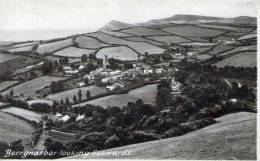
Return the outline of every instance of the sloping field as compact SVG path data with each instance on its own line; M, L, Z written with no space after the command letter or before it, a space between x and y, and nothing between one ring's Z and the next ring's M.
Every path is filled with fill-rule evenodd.
M23 46L25 47L20 47L7 50L7 51L11 53L15 53L24 52L31 53L34 46Z
M148 36L163 35L171 35L167 33L159 30L157 29L152 29L144 27L138 26L137 27L127 28L129 29L120 30L120 32L128 33L133 35L140 36Z
M216 55L223 52L233 49L234 49L234 46L232 46L220 44L221 45L218 45L211 50L210 52L212 55Z
M115 156L109 155L103 156L91 155L91 154L87 157L83 155L79 156L73 156L66 159L138 159L154 159L189 160L256 160L256 113L241 112L239 113L229 114L216 119L219 122L199 130L192 132L186 134L182 136L153 141L125 146L106 150L101 152L122 152L127 150L131 152L129 156L125 155L119 155Z
M9 94L12 89L14 91L14 95L17 95L24 94L24 96L37 96L36 91L41 89L46 86L50 85L52 81L66 80L65 79L67 78L63 77L46 76L42 76L44 77L37 78L23 83L13 87L3 92L2 94Z
M187 42L191 42L191 41L178 36L150 36L147 38L151 39L165 43L169 44L172 43L180 43Z
M208 29L194 26L190 25L178 25L180 26L168 27L164 28L161 30L174 34L182 36L200 37L211 37L219 35L224 33L225 31L213 29Z
M256 52L243 52L245 53L240 53L224 59L224 60L217 62L215 65L218 67L232 66L237 67L256 67L257 63L257 59Z
M117 31L103 31L103 32L116 37L122 38L132 36L132 35L125 33L123 33L119 31L115 32Z
M149 39L136 36L131 36L133 37L128 37L123 39L136 42L146 42L156 46L160 45L164 45L164 43L156 41Z
M238 40L246 40L252 38L256 38L257 36L257 34L251 33L252 34L247 34L242 36L237 39Z
M0 63L4 63L3 62L11 60L19 57L20 56L15 55L2 53L0 51Z
M77 92L78 94L79 89L81 89L82 93L82 99L86 99L86 92L89 91L91 96L94 96L105 93L108 91L104 88L100 87L92 85L92 86L85 87L79 88L77 88L70 90L65 91L51 95L48 95L47 98L52 100L59 101L62 99L65 101L65 100L67 96L72 104L73 102L73 98L76 94L77 99L78 97Z
M203 27L211 29L217 29L230 31L239 32L246 33L252 30L252 28L244 27L237 27L231 26L225 25L227 26L222 25L206 24L200 24L195 26Z
M109 106L116 106L122 108L123 106L127 106L128 102L135 102L139 99L143 99L144 103L150 104L154 105L156 101L155 101L157 93L157 84L152 84L154 85L147 85L130 91L126 94L113 95L107 96L93 100L75 105L72 107L79 106L83 106L87 104L98 105L105 108Z
M213 46L219 44L217 43L210 43L196 42L192 42L188 43L180 43L180 45L191 46L204 47Z
M53 55L65 57L73 57L78 58L82 56L84 54L88 55L95 52L95 50L85 49L78 48L74 47L68 47L66 48L53 53Z
M32 135L34 131L34 128L27 122L9 114L7 114L3 112L0 111L0 139L1 141L10 142L15 141L19 139L23 140L23 144L24 144L26 149L28 149L29 146L30 148L30 144L32 137Z
M90 33L89 35L96 37L104 42L108 43L106 44L122 45L126 45L134 49L138 52L142 54L145 54L145 52L148 52L148 54L159 54L165 51L164 49L160 48L150 44L143 42L133 42L129 41L114 37L113 36L98 32L94 33Z
M241 52L249 50L253 51L257 51L257 46L255 45L251 45L249 46L239 46L232 50L227 51L220 54L218 55L220 56L224 56L232 53Z
M35 99L27 101L27 102L30 107L31 105L36 103L47 104L51 106L53 105L53 101L52 100L44 99Z
M125 28L131 27L134 25L130 24L129 24L115 20L113 20L111 21L101 28L100 31L108 31L119 30Z
M2 81L4 82L0 82L0 91L1 91L19 82L20 81Z
M38 122L41 120L41 115L35 112L24 109L19 108L15 107L9 107L4 109L3 109L0 111L7 113L12 114L16 116L21 117L27 120Z
M51 53L64 48L70 46L74 45L73 44L72 38L64 40L43 44L38 45L38 47L36 51L37 53L42 54Z
M29 66L34 65L38 63L40 63L40 61L36 59L35 59L28 57L20 56L14 59L9 60L2 63L0 63L0 74L7 72L11 72L16 70L19 69Z
M150 102L148 103L156 104L156 100L157 92L158 92L157 87L159 85L155 84L150 84L152 85L147 85L140 88L139 88L129 91L128 95L133 98L140 99L141 99L145 102Z
M127 60L131 61L134 60L138 60L138 54L136 52L129 48L124 46L118 46L116 47L111 47L103 48L96 53L96 57L99 58L104 58L106 54L108 58L112 58L122 60Z
M83 36L79 36L81 37L78 37L74 40L78 45L81 49L82 48L97 49L105 46L109 46L108 45L101 42L96 39L95 39L91 37Z
M211 58L212 56L208 54L199 54L201 55L197 55L197 58L200 60L206 60Z

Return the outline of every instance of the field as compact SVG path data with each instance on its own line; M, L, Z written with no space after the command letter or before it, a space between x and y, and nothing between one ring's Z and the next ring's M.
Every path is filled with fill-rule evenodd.
M205 47L217 45L217 43L210 43L196 42L190 42L188 43L180 43L180 45L189 46Z
M256 51L257 49L256 45L252 45L248 46L239 46L232 50L227 51L220 54L219 55L219 56L223 56L228 55L234 53L246 51L250 50L251 51Z
M244 112L235 113L226 115L216 119L217 123L209 126L186 134L181 136L164 139L129 145L101 151L102 152L107 152L126 151L130 151L132 155L120 156L107 156L87 155L89 156L83 155L73 156L65 159L91 159L95 160L102 159L122 159L129 160L133 159L154 160L166 159L173 160L256 160L257 148L257 134L256 129L257 115L254 113Z
M32 121L39 122L41 119L42 115L39 114L32 111L27 110L15 107L10 107L3 109L0 111L10 114L20 117L21 117L27 120Z
M197 26L213 29L217 29L230 31L239 32L246 33L252 30L252 28L244 27L237 27L231 26L225 25L227 26L222 25L206 24L199 24L201 25L197 25Z
M5 82L0 82L0 91L2 91L11 86L18 83L20 81L3 81Z
M118 46L116 47L110 47L104 48L100 50L96 53L96 57L99 58L104 58L106 54L109 57L107 58L112 58L122 60L138 60L138 54L131 49L127 47L123 46Z
M103 31L103 32L108 34L114 36L121 38L132 36L129 34L120 32L110 31Z
M221 44L219 45L218 45L215 47L210 51L211 55L216 55L229 50L234 49L234 48L235 47Z
M23 83L13 87L3 92L2 94L9 94L12 89L14 91L15 96L22 94L26 97L32 97L37 95L36 91L41 89L46 86L51 85L49 84L53 81L65 80L67 78L63 77L59 77L47 76L42 76L44 77L37 78Z
M215 65L218 67L232 66L239 67L256 67L257 63L256 52L243 52L245 53L240 53L224 59L224 60L217 62Z
M60 59L60 57L58 56L51 55L53 56L46 56L45 58L51 61L59 61ZM81 58L68 58L70 64L71 63L77 62L81 61Z
M0 111L0 139L1 141L10 142L20 139L23 140L23 144L25 145L25 149L29 149L31 140L32 139L32 135L34 132L34 128L27 122L9 114L7 114L3 112Z
M206 60L212 57L211 55L207 54L199 54L201 55L197 55L197 58L200 60Z
M157 86L156 84L154 85L147 85L143 87L138 88L130 91L126 94L114 95L103 97L93 100L79 104L73 106L83 106L87 104L98 105L105 108L109 106L117 106L121 108L124 106L125 106L129 103L127 102L135 102L139 99L143 99L143 100L145 103L154 105L155 104L155 100L157 93ZM149 91L149 95L148 93Z
M78 37L74 40L78 45L80 48L97 49L105 46L109 46L108 45L101 42L94 38L85 36L79 36L81 37Z
M49 96L47 98L52 100L59 101L62 99L65 101L65 100L67 96L72 104L74 95L76 95L76 97L79 90L80 89L81 89L82 93L82 99L86 99L86 92L89 91L92 97L93 96L94 96L108 92L107 91L106 89L101 87L95 86L94 85L92 86L85 87L79 88L77 88L70 90L65 91L51 95L47 95Z
M30 53L32 52L34 46L23 46L25 47L20 47L14 48L7 50L8 52L13 53L25 52Z
M138 27L127 28L129 29L120 30L120 32L128 33L133 35L140 36L149 36L164 35L168 35L170 34L156 29L152 29L144 27L136 26Z
M200 37L210 37L219 35L224 33L225 31L220 30L212 29L203 28L190 25L178 25L180 26L168 27L164 28L161 30L174 34L182 36Z
M191 41L178 36L151 36L147 37L147 38L151 39L165 43L169 44L172 43L180 43L187 42L191 42Z
M119 45L126 45L132 48L138 52L138 53L145 54L145 52L148 52L148 54L159 54L165 51L164 49L160 48L150 44L143 42L135 42L129 41L114 37L113 36L98 32L94 33L88 34L95 37L108 44Z
M84 54L88 55L95 52L95 50L85 49L78 48L74 47L68 47L66 48L53 53L53 55L65 57L80 57Z
M74 45L73 44L73 42L71 38L69 39L64 40L60 41L57 41L49 43L43 44L38 45L38 47L36 51L37 53L42 54L46 54L51 53L64 48L70 46Z
M29 57L19 56L20 57L7 61L6 61L2 63L0 63L0 74L7 72L11 72L16 70L19 69L24 68L28 66L34 65L40 62L40 61Z
M19 57L20 56L9 54L5 54L0 52L0 63L1 63L14 59Z
M160 42L145 38L136 36L131 36L133 37L128 37L123 39L136 42L146 42L156 46L160 45L164 45L164 43Z

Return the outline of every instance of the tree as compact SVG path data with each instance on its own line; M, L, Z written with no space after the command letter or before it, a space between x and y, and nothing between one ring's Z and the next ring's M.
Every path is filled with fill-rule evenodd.
M77 94L78 94L78 98L81 102L82 98L82 92L80 88Z
M77 102L77 98L75 94L73 97L73 101L75 105Z
M64 105L64 100L62 98L60 101L60 105Z
M164 107L169 106L172 102L172 97L170 89L165 87L161 87L163 88L159 88L158 93L156 98L156 102L159 107Z
M85 78L84 81L85 86L89 86L89 82L88 78Z
M81 60L84 64L85 61L86 63L88 58L86 54L83 54L81 58Z
M14 96L14 92L12 88L11 90L10 92L10 96L14 97L12 96Z
M10 148L9 147L7 143L5 142L0 141L0 158L4 158L4 157L6 154L6 150Z
M15 152L22 151L20 152L24 151L24 146L23 148L22 140L18 139L20 140L15 141L10 143L9 148L13 151L17 151Z
M46 63L44 63L41 68L43 73L46 74L48 74L52 72L53 70L53 64L50 62Z
M66 99L65 104L68 105L70 104L69 98L67 96Z
M86 94L86 98L89 99L91 95L89 91L87 90Z

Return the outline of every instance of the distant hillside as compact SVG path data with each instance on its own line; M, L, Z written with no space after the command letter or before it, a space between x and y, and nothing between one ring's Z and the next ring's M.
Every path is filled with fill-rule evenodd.
M256 160L256 114L254 113L241 112L223 116L217 119L220 122L199 130L186 134L182 136L136 144L105 150L106 151L131 151L133 155L127 156L114 156L86 157L89 159L158 159L163 159L186 160L188 159L197 160ZM83 156L75 156L68 159L83 159Z
M122 22L115 20L113 20L111 21L105 25L100 29L98 30L101 31L110 31L117 30L125 28L132 27L133 25Z

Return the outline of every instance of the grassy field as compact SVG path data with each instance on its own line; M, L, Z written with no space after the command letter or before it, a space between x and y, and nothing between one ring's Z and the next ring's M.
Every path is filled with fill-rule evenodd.
M36 103L40 103L47 104L51 106L53 105L53 101L52 100L42 99L33 99L35 100L31 100L27 101L27 102L29 106Z
M190 25L179 25L181 26L168 27L161 29L164 31L166 31L170 33L182 36L201 37L210 37L219 35L225 32L225 31L220 30L212 29L203 28Z
M199 26L212 29L219 29L224 30L237 32L246 33L252 30L252 28L244 27L237 27L231 26L225 25L227 26L222 25L206 24L201 24L196 26Z
M11 53L15 53L24 52L31 53L34 46L23 46L25 47L20 47L7 50L7 51Z
M180 43L187 42L191 42L191 41L178 36L150 36L147 38L151 39L165 43L169 44L172 43Z
M95 50L85 49L78 48L74 47L68 47L66 48L53 53L53 55L65 57L76 57L74 58L78 57L78 58L82 56L84 54L88 55L95 52Z
M72 38L71 38L69 39L68 39L60 41L53 42L44 44L40 44L37 49L36 52L40 54L52 53L53 52L66 47L74 45L73 44Z
M9 94L11 90L13 90L15 95L25 94L23 95L26 97L30 96L32 97L37 95L36 91L41 89L46 86L51 85L49 84L53 81L64 80L67 78L63 77L59 77L47 76L42 76L44 77L37 78L23 83L13 87L1 93L4 94Z
M165 45L165 43L160 42L145 38L136 36L131 36L133 37L123 38L126 40L137 42L146 42L156 46L161 45Z
M112 58L122 60L138 60L138 54L131 49L127 47L123 46L118 46L116 47L110 47L104 48L100 50L96 53L96 57L99 58L104 58L106 54L109 57L107 58Z
M7 114L3 112L0 111L0 139L1 141L10 142L20 139L23 140L23 144L25 145L25 149L29 149L31 140L32 139L32 135L34 131L34 128L27 122L9 114Z
M0 52L0 63L1 63L14 59L19 57L20 56L9 54L5 54Z
M148 36L163 35L169 35L168 33L161 31L157 29L152 29L144 27L139 26L135 27L126 29L119 31L122 32L132 34L138 36Z
M191 42L187 43L180 43L180 45L192 46L201 47L205 47L217 45L217 43L210 43L196 42Z
M93 100L79 104L73 106L83 106L87 104L98 105L105 108L109 106L116 106L122 108L122 107L127 105L129 101L130 102L135 102L139 99L143 99L144 102L150 104L155 104L155 100L157 93L157 85L155 84L153 85L147 85L130 91L126 94L113 95L107 96Z
M234 48L235 47L221 44L219 45L218 45L215 47L210 51L211 55L216 55L223 52L230 50Z
M105 46L109 46L108 45L101 42L96 39L95 39L91 37L83 36L79 36L81 37L78 37L74 40L78 45L80 48L84 48L97 49Z
M1 91L19 82L20 81L2 81L4 82L0 82L0 91Z
M18 56L20 57L7 61L6 61L2 63L0 63L0 74L2 74L6 72L12 72L18 69L19 69L29 66L34 65L40 62L39 60L28 57L22 56Z
M256 52L243 52L245 53L240 53L233 56L227 58L223 60L216 63L214 64L218 67L232 66L237 67L242 67L240 66L247 67L255 67L257 65L257 61Z
M103 32L116 37L122 38L132 36L129 34L120 32L119 30L119 32L111 31L103 31Z
M257 50L257 46L255 45L251 45L247 46L239 46L235 48L232 50L227 51L220 54L219 55L219 56L223 56L238 52L248 51L249 50L256 51Z
M15 107L9 107L4 109L3 109L0 111L7 113L20 117L21 117L27 120L38 122L41 120L42 115L39 114L35 112L24 109L19 108Z
M95 86L94 85L92 86L85 87L79 88L77 88L70 90L65 91L58 93L50 95L47 96L47 98L52 100L59 101L62 99L65 101L65 100L67 96L72 104L74 95L78 96L77 94L79 90L80 89L81 89L82 93L82 99L86 99L86 92L89 91L92 97L93 96L94 96L108 92L107 91L106 89L101 87Z

